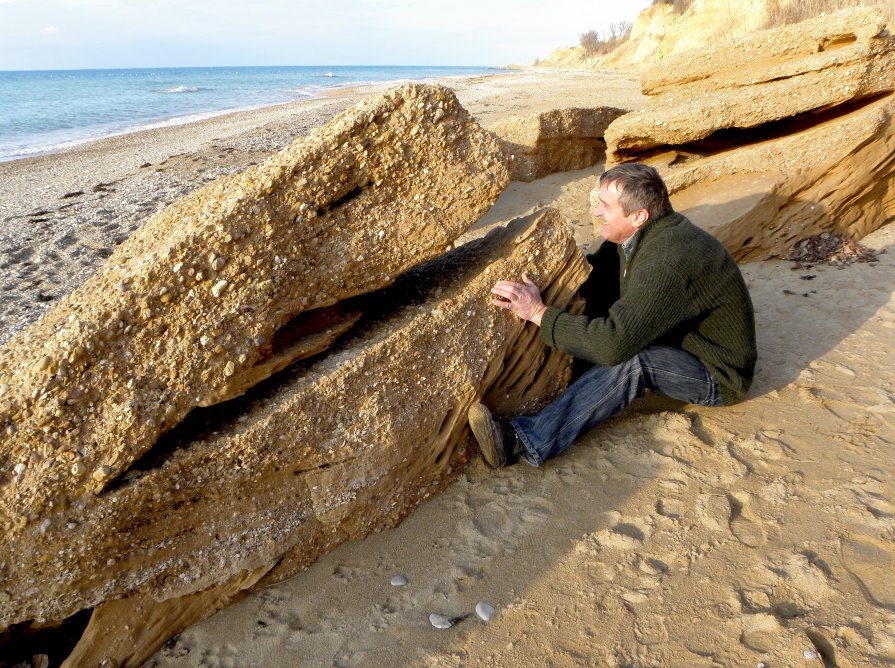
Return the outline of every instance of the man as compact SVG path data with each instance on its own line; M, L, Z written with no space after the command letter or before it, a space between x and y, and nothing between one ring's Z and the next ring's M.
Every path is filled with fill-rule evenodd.
M579 436L627 406L647 389L671 398L705 406L727 405L741 399L751 384L756 358L753 306L739 268L718 240L672 210L665 185L655 168L630 162L604 172L592 197L591 215L602 223L601 236L607 241L588 260L595 268L580 291L586 300L586 314L577 316L543 303L538 289L526 274L521 281L498 281L491 292L501 297L491 302L540 327L541 339L547 345L593 365L562 394L537 414L519 417L510 422L493 419L485 405L473 404L467 416L484 458L493 467L504 466L521 458L536 467L566 450Z

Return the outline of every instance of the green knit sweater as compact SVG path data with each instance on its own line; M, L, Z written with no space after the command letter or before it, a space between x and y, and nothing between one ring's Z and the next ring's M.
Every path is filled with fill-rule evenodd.
M676 212L671 212L643 226L631 257L627 259L619 245L619 284L605 286L608 291L615 290L619 296L603 317L576 316L554 307L548 308L541 321L541 337L546 344L574 357L605 366L618 365L649 345L665 345L680 348L697 357L719 383L723 402L729 404L743 397L752 381L756 359L755 328L753 306L739 268L719 241Z

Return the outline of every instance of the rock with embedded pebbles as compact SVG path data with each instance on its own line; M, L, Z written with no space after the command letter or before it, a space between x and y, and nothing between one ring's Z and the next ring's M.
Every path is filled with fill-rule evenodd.
M112 255L100 271L41 318L0 347L0 377L9 388L0 399L0 429L7 434L0 445L0 521L9 542L27 526L81 506L84 496L101 492L196 406L232 396L242 377L278 353L275 334L295 316L390 284L401 272L439 255L492 205L509 180L498 142L472 119L448 89L439 86L411 84L363 100L315 132L241 174L224 177L175 202L151 218ZM15 479L11 471L22 462L29 467ZM91 476L105 466L109 475Z
M78 610L97 606L90 634L76 654L85 666L104 655L138 664L158 646L137 648L120 640L126 628L145 616L169 620L165 633L153 632L152 639L172 635L197 618L196 605L176 601L208 591L206 600L233 599L232 583L248 572L266 572L253 586L263 586L293 574L339 543L395 524L424 498L438 491L463 469L472 443L465 416L473 401L484 400L499 413L530 409L559 388L569 358L545 349L535 327L490 304L493 282L529 271L552 304L576 304L575 295L589 268L568 224L552 209L513 222L506 230L460 248L408 274L374 299L381 311L349 341L248 407L245 421L234 421L171 452L135 478L54 516L42 532L28 525L14 545L4 544L5 597L0 604L0 624L35 618L62 619ZM178 614L152 613L152 601Z

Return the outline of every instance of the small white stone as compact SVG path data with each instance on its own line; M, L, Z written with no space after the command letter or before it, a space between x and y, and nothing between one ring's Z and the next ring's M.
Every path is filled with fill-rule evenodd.
M26 464L19 462L14 468L14 473L15 475L19 475L23 474L27 467Z
M490 604L484 601L477 603L475 611L479 618L486 622L488 622L495 613L495 608Z
M803 651L803 656L805 660L816 660L819 656L817 652L813 650L807 649Z
M429 618L430 624L434 627L440 629L446 629L453 626L455 620L440 613L430 613Z
M212 295L217 298L222 292L228 283L226 280L220 280L211 288Z
M390 579L390 584L394 586L404 586L408 584L408 581L406 577L402 575L396 575Z

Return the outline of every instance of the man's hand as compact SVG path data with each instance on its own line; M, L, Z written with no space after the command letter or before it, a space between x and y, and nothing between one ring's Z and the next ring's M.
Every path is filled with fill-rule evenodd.
M527 274L523 273L522 283L511 281L500 281L496 283L491 292L507 300L491 299L493 305L508 309L521 318L540 326L542 317L547 308L541 298L540 291Z

